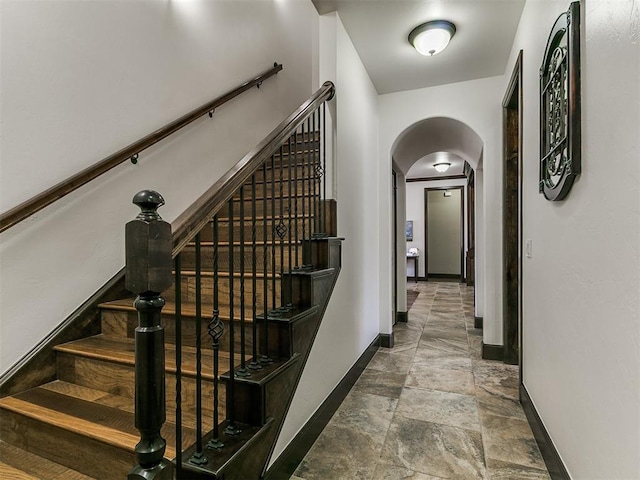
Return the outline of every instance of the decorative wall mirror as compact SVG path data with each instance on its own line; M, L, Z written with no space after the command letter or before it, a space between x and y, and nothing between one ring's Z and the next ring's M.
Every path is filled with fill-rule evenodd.
M580 119L581 115L580 94L580 2L572 2L567 12L559 16L550 33L540 69L540 167L539 190L547 200L556 201L564 199L570 190L574 180L581 170L580 150L581 146Z

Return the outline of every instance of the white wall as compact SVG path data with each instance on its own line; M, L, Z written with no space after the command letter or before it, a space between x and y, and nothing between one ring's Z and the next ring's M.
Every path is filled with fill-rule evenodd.
M309 0L228 2L161 0L141 2L0 2L2 52L0 74L1 92L0 211L5 211L181 115L266 70L276 61L285 64L282 73L216 111L213 121L206 117L172 138L141 154L139 165L124 164L97 182L76 192L1 235L0 254L0 372L10 367L123 266L123 225L138 213L130 199L143 187L161 191L168 204L159 211L166 220L172 220L291 111L309 96L317 82L318 14Z
M378 281L380 229L389 232L389 224L381 225L378 218L377 199L377 171L375 167L377 141L377 94L337 14L329 14L321 17L321 38L325 39L321 45L321 63L327 70L321 69L321 78L335 81L336 87L336 117L333 123L337 133L337 150L334 168L337 173L337 199L338 235L344 237L342 257L343 267L319 331L274 452L274 460L331 392L379 332L379 286ZM335 70L335 79L329 77Z
M438 180L418 182L410 182L406 183L406 214L407 220L414 220L414 238L413 242L406 241L406 250L412 247L417 247L420 249L419 268L420 277L425 277L425 259L426 257L424 235L425 228L424 221L424 188L466 187L466 179L454 179L452 180ZM413 277L413 261L407 263L408 267L407 277Z
M477 195L484 194L482 201L477 201L476 232L476 270L481 277L476 279L476 315L484 317L484 342L490 344L502 344L501 249L501 221L502 217L501 180L502 171L501 160L501 100L504 93L504 82L502 76L384 95L379 96L380 133L379 152L380 175L391 175L391 151L394 141L404 130L418 121L432 117L449 117L465 123L481 137L484 143L482 165L484 176L482 188L477 189ZM478 223L491 224L491 229L478 228ZM381 222L385 221L385 217L381 217Z
M582 7L582 173L564 202L548 202L538 193L539 117L539 88L538 71L548 34L557 16L569 6L567 1L529 1L524 10L506 74L510 74L519 50L524 49L524 115L523 160L524 164L523 237L533 241L532 258L523 260L523 326L524 383L552 439L572 477L576 479L640 479L640 161L640 42L640 3L636 0L587 0Z

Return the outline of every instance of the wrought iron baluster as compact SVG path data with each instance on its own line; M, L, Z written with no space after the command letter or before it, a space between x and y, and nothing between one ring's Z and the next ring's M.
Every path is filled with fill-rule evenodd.
M201 264L201 236L199 232L195 237L195 270L196 280L195 284L196 332L196 452L189 458L189 462L193 464L200 465L207 463L207 459L204 455L202 440L202 346L201 342L202 338L201 334L202 320L202 287Z
M246 368L245 323L246 322L245 315L245 256L244 233L245 222L244 219L244 203L245 199L244 194L244 186L240 186L239 222L240 226L239 236L240 248L240 315L240 336L241 362L240 367L236 373L237 377L247 377L251 375Z
M307 181L308 191L307 197L302 201L308 200L308 211L309 215L308 226L308 235L305 239L308 246L308 251L310 251L311 245L311 238L313 234L313 223L314 219L312 205L312 195L311 186L312 178L311 153L311 137L312 133L311 124L311 119L310 116L307 120L307 146L305 156L306 158L305 163L307 171L305 176Z
M312 150L310 151L311 175L313 190L310 201L312 202L313 216L313 226L314 224L312 238L318 231L317 192L317 185L316 162L316 111L311 115L313 135L311 140Z
M301 203L302 217L302 235L301 239L303 256L304 258L304 243L306 239L306 197L307 193L306 172L306 158L305 149L306 145L305 130L305 125L303 121L301 128L301 152L302 160L301 165L302 169L301 173L302 191ZM303 257L302 262L302 267L304 267L304 259Z
M175 375L176 383L175 391L176 405L176 410L175 414L176 418L176 430L175 434L176 442L176 475L178 479L182 469L182 327L181 329L182 317L181 270L181 253L175 257L174 265L175 271L175 349L176 371Z
M323 193L322 197L323 201L322 223L323 227L322 230L323 233L328 233L327 216L326 207L327 209L327 200L326 189L327 177L326 154L326 102L323 102L322 107L322 146L323 178Z
M295 135L295 141L294 164L294 180L296 195L294 203L295 235L294 233L295 247L295 269L299 268L299 248L298 244L299 238L299 231L298 204L298 191L299 187L298 178L298 172L299 168L298 161L298 133L296 130Z
M284 221L284 148L281 144L279 151L280 155L279 176L279 213L280 219L276 231L279 238L280 268L280 279L284 270L284 239L286 236L288 229ZM276 279L274 275L274 296L275 294ZM289 202L290 200L290 194L289 196Z
M262 246L263 250L263 306L264 310L263 317L262 354L260 361L261 363L266 364L273 363L268 352L268 238L267 234L268 230L268 209L267 186L267 164L266 160L263 164L263 242Z
M241 432L235 424L235 331L235 307L234 302L235 298L234 289L234 265L233 258L234 234L233 230L234 214L234 201L232 197L228 203L229 227L229 246L228 257L229 267L228 275L229 297L229 381L227 387L227 424L224 433L228 435L236 435Z
M276 310L276 291L275 287L276 277L276 237L277 233L276 220L276 202L275 185L276 181L275 174L276 176L275 165L275 155L271 155L271 168L272 172L271 183L271 203L272 225L271 257L272 289L272 310ZM281 199L279 204L282 204ZM280 164L282 160L280 157Z
M219 251L218 240L218 217L216 214L213 219L213 316L211 321L208 326L208 333L212 340L213 356L213 435L206 447L218 450L224 447L224 443L220 440L219 427L219 353L220 339L224 332L224 326L220 318L219 311L219 285L218 255Z
M292 229L296 227L292 220L292 196L295 203L297 199L297 189L292 191L292 160L292 138L294 138L294 148L295 146L295 132L293 137L289 136L288 143L288 173L287 177L288 181L288 237L288 268L289 274L291 274L292 268ZM292 306L293 286L293 281L288 282L289 287L287 308Z
M251 236L252 264L252 359L247 368L254 370L258 370L262 368L259 362L258 354L257 325L257 249L257 241L256 236L257 230L256 207L256 178L254 173L251 182L251 227L252 225Z

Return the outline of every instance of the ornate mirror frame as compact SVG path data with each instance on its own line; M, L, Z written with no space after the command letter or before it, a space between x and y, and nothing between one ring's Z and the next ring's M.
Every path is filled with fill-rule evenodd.
M572 2L567 12L559 16L552 29L548 39L540 71L540 155L539 192L543 194L547 200L556 201L564 199L570 191L575 178L581 171L581 129L580 76L580 2Z

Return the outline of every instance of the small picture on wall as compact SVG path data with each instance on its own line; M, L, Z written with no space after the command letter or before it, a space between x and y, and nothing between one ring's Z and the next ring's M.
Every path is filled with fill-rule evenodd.
M409 241L413 241L413 221L407 221L406 224L406 240Z

